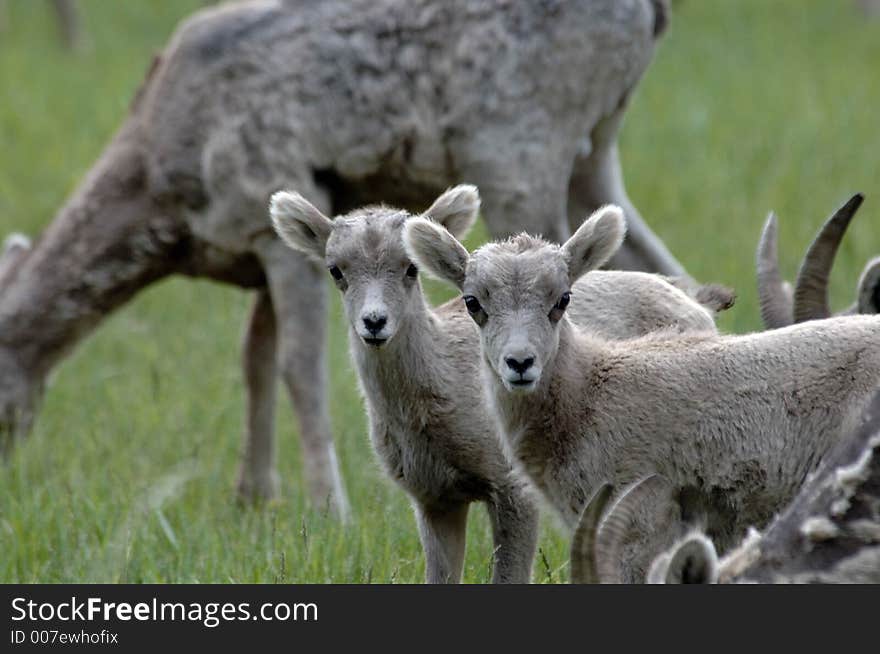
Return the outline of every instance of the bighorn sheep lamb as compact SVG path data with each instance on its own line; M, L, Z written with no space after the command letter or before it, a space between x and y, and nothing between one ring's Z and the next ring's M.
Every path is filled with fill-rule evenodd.
M29 253L18 258L0 285L0 439L23 435L32 421L47 373L110 313L150 283L171 274L207 277L257 291L244 342L243 368L248 395L244 453L237 489L245 498L274 495L273 415L276 374L283 378L299 418L307 481L312 498L344 514L346 502L333 445L325 388L325 288L317 266L289 253L264 219L270 194L290 185L303 191L323 210L339 213L380 199L404 206L425 206L447 186L465 180L482 185L486 222L495 237L527 228L562 241L570 231L568 219L609 200L626 206L631 237L615 264L679 275L684 271L639 216L625 195L616 140L627 102L651 58L666 16L663 0L582 0L542 3L459 0L334 0L319 3L266 0L205 9L182 23L135 96L125 122L88 175Z
M757 251L757 276L762 320L769 330L808 320L831 317L828 299L828 281L838 247L851 220L862 203L864 197L857 193L828 219L814 239L803 259L793 292L789 283L783 281L779 271L777 245L777 219L774 213L769 215L762 232ZM868 262L862 273L857 288L856 302L838 315L873 314L880 312L880 256Z
M404 228L407 251L416 264L458 286L473 320L480 326L484 380L510 456L572 529L588 500L603 479L618 487L655 472L670 480L677 492L683 522L704 519L708 533L723 551L736 542L751 524L761 526L788 502L831 445L852 428L880 379L880 316L855 316L809 322L778 330L740 336L655 334L621 343L609 341L574 326L565 316L572 285L585 273L603 264L622 242L625 226L621 209L605 206L588 219L562 247L524 234L479 248L472 256L448 231L430 221L414 218Z
M529 580L537 533L537 511L505 457L485 400L480 374L478 333L459 298L434 309L426 303L416 268L404 250L403 227L411 217L406 211L384 206L365 207L332 220L296 192L278 192L272 198L270 211L277 234L292 248L323 262L341 292L349 326L350 346L369 417L371 441L388 475L403 487L413 500L426 559L427 582L459 582L463 563L468 505L478 500L486 503L491 520L496 548L493 581L525 583ZM597 272L586 276L575 288L584 293L571 310L610 338L625 338L664 328L699 332L716 330L710 311L658 276L635 272ZM461 237L475 221L481 201L476 188L462 184L442 194L422 216ZM612 293L619 283L630 289L643 302L629 307Z
M753 529L738 547L720 559L711 540L699 531L692 531L655 559L645 579L650 583L880 583L880 393L876 393L865 415L861 425L827 454L817 471L811 475L791 503L761 534ZM611 494L611 486L605 483L587 505L573 537L571 555L572 582L577 583L618 583L623 580L620 568L622 544L630 527L630 518L653 489L664 489L669 485L652 475L634 485L602 516Z

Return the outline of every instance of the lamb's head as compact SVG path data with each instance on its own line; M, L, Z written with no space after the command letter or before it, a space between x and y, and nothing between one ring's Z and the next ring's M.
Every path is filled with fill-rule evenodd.
M278 234L289 246L322 261L342 293L344 308L352 330L367 346L380 347L390 342L405 323L415 303L423 302L417 267L406 253L403 242L403 225L413 217L407 211L381 206L365 207L331 220L297 193L282 191L272 197L270 211L273 223ZM421 217L461 236L471 227L479 209L479 195L473 186L458 186L443 193Z
M559 333L574 282L587 272L604 264L621 245L625 231L623 212L619 207L607 206L595 212L562 247L525 234L483 246L470 255L454 236L435 223L417 219L408 222L405 228L405 242L410 256L426 271L454 284L462 291L468 311L480 329L483 355L488 365L507 390L513 392L530 392L540 384L543 370L554 361L559 346Z
M828 298L828 284L836 253L848 226L863 201L862 194L855 194L826 221L814 239L803 259L794 288L782 279L778 265L777 240L777 217L771 213L764 225L757 251L757 275L762 319L768 329L777 328L809 320L826 318L831 315ZM880 258L875 258L866 265L858 284L856 303L842 313L880 314Z

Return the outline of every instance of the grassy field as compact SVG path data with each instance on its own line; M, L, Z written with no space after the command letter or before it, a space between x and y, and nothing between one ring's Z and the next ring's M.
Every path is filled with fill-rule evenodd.
M371 453L335 294L331 333L332 409L341 462L356 517L348 529L304 506L297 436L289 407L280 402L279 457L284 499L261 509L242 509L231 500L244 412L237 349L248 298L243 292L205 282L175 279L154 286L112 317L56 371L34 434L0 470L0 582L419 582L423 576L423 561L412 514L403 493L382 477ZM850 302L861 265L880 249L880 237L873 228L880 213L880 22L868 23L843 0L705 0L683 3L634 101L622 137L624 169L636 205L696 278L734 285L740 293L736 307L721 320L724 330L745 331L759 327L754 288L754 245L768 209L780 213L783 268L792 276L804 248L821 221L854 190L866 192L867 201L843 247L834 273L833 296L838 307ZM0 38L0 236L14 229L37 234L96 157L124 113L152 53L165 42L177 21L200 4L200 0L82 1L91 49L73 56L61 51L45 1L11 0L8 30ZM534 581L567 580L566 542L549 519L542 534ZM471 521L465 580L484 583L490 576L491 540L484 512Z

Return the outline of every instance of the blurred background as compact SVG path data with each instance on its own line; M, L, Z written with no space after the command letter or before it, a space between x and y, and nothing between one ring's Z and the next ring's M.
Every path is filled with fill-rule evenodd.
M354 512L354 525L344 529L320 511L306 510L294 423L287 402L279 402L278 447L283 500L256 510L236 506L232 496L243 414L238 344L249 301L244 292L206 282L175 278L152 287L110 318L57 372L32 435L0 470L0 582L421 582L424 561L405 494L382 477L370 448L335 289L330 333L331 403L337 445ZM850 304L861 266L880 249L880 17L871 18L864 0L683 0L675 2L671 26L632 102L620 140L628 192L641 213L695 278L736 287L737 305L720 319L722 330L741 332L760 328L755 289L754 250L766 212L774 209L780 217L780 259L784 275L792 279L808 242L827 216L856 190L867 196L841 247L831 280L834 310ZM205 4L202 0L78 1L81 42L73 51L66 47L49 0L7 0L0 5L0 238L13 230L37 236L102 149L121 120L154 52L162 48L179 20ZM567 579L567 543L549 519L543 531L533 580L558 582ZM486 582L491 576L491 537L484 513L471 521L465 581ZM486 239L481 227L470 239L471 247ZM443 288L430 287L436 300L449 296Z

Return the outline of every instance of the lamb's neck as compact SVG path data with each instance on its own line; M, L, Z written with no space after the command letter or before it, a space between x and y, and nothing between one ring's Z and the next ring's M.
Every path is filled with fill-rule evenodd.
M174 254L182 239L180 222L156 205L148 194L140 146L123 128L35 245L5 278L6 283L0 293L0 347L13 351L24 366L35 373L44 374L105 317L146 285L172 272Z

